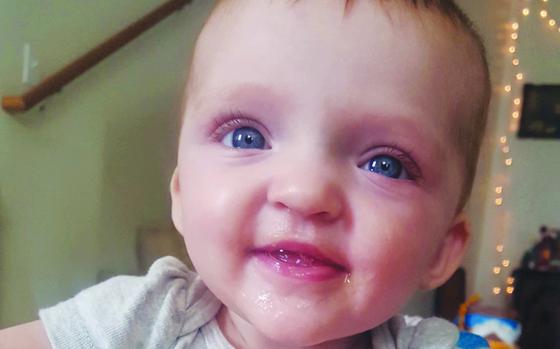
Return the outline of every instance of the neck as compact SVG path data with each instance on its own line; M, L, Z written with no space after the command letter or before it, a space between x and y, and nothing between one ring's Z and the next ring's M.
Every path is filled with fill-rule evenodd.
M295 347L292 345L288 345L274 341L264 336L251 324L237 315L233 313L227 308L223 306L217 316L217 321L222 332L231 345L237 349L251 349L258 348L281 349L345 349L349 348L358 349L367 349L371 348L371 338L369 332L364 333L357 335L329 341L310 346L305 346Z

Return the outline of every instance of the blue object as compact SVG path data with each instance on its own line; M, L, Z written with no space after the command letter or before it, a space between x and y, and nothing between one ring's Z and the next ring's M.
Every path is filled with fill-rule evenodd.
M485 349L490 348L488 342L483 338L477 335L467 332L461 331L460 334L459 339L457 343L457 349Z

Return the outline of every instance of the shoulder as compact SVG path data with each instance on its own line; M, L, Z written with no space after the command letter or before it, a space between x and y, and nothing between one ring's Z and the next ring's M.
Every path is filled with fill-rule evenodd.
M83 291L73 298L48 309L41 310L39 314L44 324L51 342L60 343L60 348L105 347L109 348L132 347L149 347L155 343L164 347L173 347L176 340L180 337L194 336L197 330L212 319L221 307L220 303L205 286L197 275L173 257L164 257L153 264L146 275L141 277L131 276L121 276L113 278Z
M455 325L446 320L436 317L424 318L404 316L399 315L392 318L382 325L372 330L372 341L374 346L390 348L412 348L435 349L479 349L488 348L486 341L478 336L479 341L464 341L465 335L462 334ZM472 340L472 336L467 336Z

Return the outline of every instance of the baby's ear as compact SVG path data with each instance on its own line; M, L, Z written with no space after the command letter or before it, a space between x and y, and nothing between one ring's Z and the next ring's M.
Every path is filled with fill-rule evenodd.
M422 289L433 289L443 284L457 269L461 264L464 256L466 252L468 243L470 238L470 231L464 214L459 214L455 219L451 227L448 231L443 241L442 241L429 269L421 281L420 285Z
M170 190L172 205L172 219L176 229L183 235L182 224L182 206L181 197L180 186L177 166L173 173L170 183Z

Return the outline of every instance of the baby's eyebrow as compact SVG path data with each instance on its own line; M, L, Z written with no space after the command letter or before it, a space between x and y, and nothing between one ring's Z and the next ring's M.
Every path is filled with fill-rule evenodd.
M286 94L279 91L271 86L255 82L245 82L240 84L226 87L221 89L220 93L226 101L240 101L251 100L251 101L275 102L275 104L286 105L290 99Z

